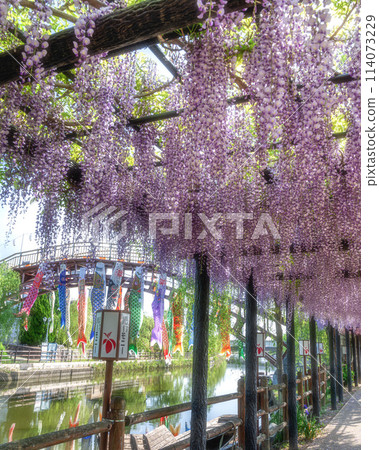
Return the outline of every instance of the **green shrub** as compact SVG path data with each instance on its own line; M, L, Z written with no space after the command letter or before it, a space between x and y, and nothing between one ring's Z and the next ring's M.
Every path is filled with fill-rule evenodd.
M305 407L303 411L298 404L297 413L297 417L298 431L299 435L303 435L306 440L313 440L316 435L318 431L321 427L318 423L315 418L312 418Z

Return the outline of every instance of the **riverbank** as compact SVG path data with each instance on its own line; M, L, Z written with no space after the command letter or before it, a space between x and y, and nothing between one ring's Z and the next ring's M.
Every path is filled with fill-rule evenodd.
M6 389L9 385L30 384L40 384L44 382L55 382L60 383L83 379L93 379L102 378L105 373L105 362L101 361L79 361L75 362L48 362L12 364L0 364L0 389ZM171 366L167 366L164 360L140 360L136 359L125 361L115 361L114 366L114 375L118 376L124 373L144 373L148 371L172 370L190 368L192 367L192 359L188 359L180 357L172 360ZM224 361L224 358L216 357L210 359L209 368L218 365Z

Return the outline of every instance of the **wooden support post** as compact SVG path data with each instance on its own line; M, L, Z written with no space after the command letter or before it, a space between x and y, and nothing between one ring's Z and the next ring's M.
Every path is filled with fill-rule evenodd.
M304 388L303 373L299 371L297 374L297 378L299 381L297 384L297 396L299 396L300 397L299 402L301 407L301 411L304 411Z
M361 336L359 335L357 335L357 358L358 376L358 383L361 384L361 354L360 350L361 340Z
M191 430L190 447L196 449L206 448L207 397L208 348L209 308L209 288L210 284L209 277L207 270L207 257L203 254L196 254L195 259L196 266L195 283L194 316L194 334L193 357L192 384L192 401Z
M306 355L303 355L303 371L305 377L307 373L307 368Z
M268 381L267 377L261 377L261 385L264 389L262 396L263 403L262 408L265 412L261 419L262 421L262 432L265 436L265 440L262 442L261 447L262 450L270 450L270 446L269 423L269 412L268 385Z
M102 415L103 419L108 418L108 413L110 408L111 400L112 385L113 365L113 360L107 360L106 363L105 381L104 386L103 398ZM107 450L108 442L108 433L101 433L100 444L100 450Z
M337 409L336 390L336 374L335 365L334 342L335 342L334 335L334 329L329 323L329 352L330 374L330 381L331 403L331 407L332 411Z
M109 415L109 419L113 420L114 422L110 432L109 449L116 450L123 450L124 448L125 419L125 409L126 403L124 398L120 397L113 397L111 403L111 407Z
M352 383L351 364L350 345L350 335L349 330L345 328L346 351L346 355L347 375L347 383L348 391L352 393Z
M324 366L320 364L319 369L320 391L320 402L321 406L325 406L326 399L324 393L325 393L324 374Z
M307 396L306 401L308 406L310 406L314 407L313 402L313 389L312 374L312 370L308 368L308 372L307 376L310 377L307 381L307 391L312 391L312 394L308 395ZM313 412L313 409L312 410Z
M352 344L353 363L354 379L354 383L357 388L358 385L358 371L357 366L356 347L356 337L353 330L351 330Z
M343 383L342 364L341 345L340 334L337 328L336 330L336 357L337 361L336 368L336 387L338 400L339 402L343 402Z
M287 363L288 385L288 423L289 445L289 450L298 450L298 436L297 417L296 370L295 338L294 309L290 304L288 298L286 303L287 327Z
M253 271L251 271L250 277L247 285L246 296L246 356L245 360L246 376L245 385L246 383L246 401L245 424L245 439L251 449L257 448L257 438L258 434L257 419L257 383L258 369L257 346L257 303L253 277Z
M287 374L283 374L282 377L282 382L285 386L282 390L282 401L286 403L286 405L283 409L283 422L287 422L287 425L283 431L284 431L284 440L287 441L289 437L288 436L288 388L287 390L288 383L288 379Z
M311 375L312 397L312 403L313 407L312 412L312 416L318 420L320 413L320 406L319 383L319 378L317 356L317 327L316 322L314 317L312 316L309 322L310 342L311 368Z
M238 428L238 444L240 448L245 449L245 381L244 377L241 377L238 381L238 391L242 396L242 397L238 399L238 417L242 420L242 424Z

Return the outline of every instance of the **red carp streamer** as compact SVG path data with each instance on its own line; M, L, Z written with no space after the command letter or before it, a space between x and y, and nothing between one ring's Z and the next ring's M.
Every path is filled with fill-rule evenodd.
M171 363L172 355L171 357L169 346L169 342L167 330L166 325L164 319L162 321L162 339L164 358L167 365L170 365Z
M178 351L183 355L183 343L184 321L184 313L183 298L181 293L176 293L173 298L172 308L174 320L174 325L175 345L173 350L173 354Z
M40 267L33 282L32 286L24 302L21 311L16 316L20 316L25 313L28 317L30 314L30 312L37 298L39 290L40 285L44 274L42 269L44 268ZM28 328L28 324L27 317L24 324L25 331L26 330L27 332Z
M222 302L218 313L219 321L219 327L221 335L222 344L222 348L220 354L221 355L225 355L227 359L231 356L230 337L230 324L231 310L230 305L228 301L222 298Z

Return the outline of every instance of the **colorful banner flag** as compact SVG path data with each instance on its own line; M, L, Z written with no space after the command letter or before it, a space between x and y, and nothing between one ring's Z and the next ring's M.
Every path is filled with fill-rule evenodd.
M131 315L130 331L129 342L129 351L134 353L137 357L138 352L137 345L137 339L143 320L144 292L144 267L137 267L135 273L130 291L126 293L124 301L125 305L124 309L129 311Z
M85 334L86 327L87 321L87 302L86 295L85 278L86 268L82 267L79 272L78 289L79 296L78 297L78 335L77 348L81 343L82 349L82 353L85 354L85 345L87 344L87 340Z
M110 279L108 288L107 297L106 309L114 310L117 306L117 302L119 295L119 289L122 281L123 273L123 262L116 262Z
M63 328L66 324L66 265L61 263L60 267L59 282L58 288L59 302L59 307L61 315L61 328Z
M153 346L156 342L161 350L162 348L162 323L164 316L164 302L166 287L166 274L161 274L159 278L158 287L155 292L154 299L152 303L152 307L154 320L155 325L152 331L151 340L151 346Z
M23 303L23 305L20 311L16 316L21 317L24 313L27 316L25 320L24 327L27 332L28 328L28 317L33 306L38 296L39 288L43 278L45 269L43 265L41 265L38 270L29 292Z
M91 293L91 299L93 319L93 324L90 336L90 340L92 341L94 337L94 331L96 312L104 308L105 293L106 283L105 271L105 267L104 263L98 262L96 264L93 281L93 287Z

